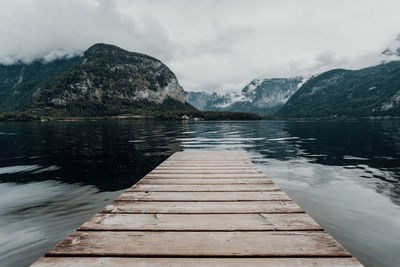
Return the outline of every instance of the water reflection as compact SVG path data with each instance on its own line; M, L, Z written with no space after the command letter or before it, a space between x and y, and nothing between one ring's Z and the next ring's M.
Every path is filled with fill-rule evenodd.
M216 150L235 149L246 151L253 162L264 165L268 165L271 158L286 161L290 161L290 165L300 165L308 167L312 164L318 164L330 166L340 166L351 171L344 172L345 177L339 179L365 178L370 180L358 182L362 185L371 188L372 181L377 192L384 194L400 206L400 161L399 157L400 151L399 147L400 141L400 122L392 121L375 122L370 120L365 122L249 122L245 123L235 122L228 122L223 124L210 122L192 125L191 137L180 139L185 150L198 149ZM333 176L327 177L321 174L323 178L316 180L315 174L302 170L306 175L298 179L311 179L314 184L333 182L337 177Z
M68 184L57 181L48 181L14 184L16 183L0 183L0 266L27 266L49 249L57 242L62 239L81 224L113 199L119 195L121 191L97 193L100 191L95 187L75 184Z
M313 159L313 162L324 165L341 166L352 171L347 172L346 180L355 177L370 179L359 183L371 189L371 182L373 183L376 191L387 196L395 203L400 205L400 152L399 148L400 140L400 122L396 121L370 121L366 122L318 122L298 123L300 122L286 123L284 129L292 136L298 136L302 141L298 143L301 150L300 156L309 159ZM315 155L323 151L324 155L316 157ZM312 141L304 140L311 137L315 139Z
M114 121L110 122L70 123L54 123L42 124L38 123L16 124L2 124L3 135L0 139L0 146L2 150L0 157L0 167L1 181L23 183L33 181L42 181L52 179L70 183L78 183L94 185L103 191L109 191L120 190L130 186L174 152L180 149L180 145L175 136L180 130L181 124L140 121L132 123L121 121ZM11 131L15 134L4 136Z
M330 233L366 266L399 266L400 262L397 256L400 246L400 203L399 180L400 168L398 143L400 123L391 122L258 122L234 124L230 123L230 127L220 127L221 136L214 136L214 143L198 144L194 146L189 143L184 144L186 149L240 149L284 190ZM214 125L210 124L194 125L193 140L198 140L198 135L207 140ZM263 137L262 141L249 139L233 146L223 141L232 137Z
M336 122L295 122L273 121L235 122L195 122L113 121L96 122L34 123L0 123L0 182L0 224L0 262L6 266L25 265L33 261L102 207L176 151L187 150L240 150L268 175L347 248L365 264L372 266L395 266L400 264L397 254L400 247L400 121ZM23 259L18 256L22 253L27 256Z

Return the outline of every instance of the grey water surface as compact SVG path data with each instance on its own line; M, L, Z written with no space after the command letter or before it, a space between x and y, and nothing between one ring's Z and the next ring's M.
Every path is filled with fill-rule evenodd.
M177 151L196 150L240 150L268 176L272 179L335 238L366 266L400 266L400 153L400 121L313 121L190 122L124 121L48 122L0 123L0 266L26 266L33 262L107 204L173 153Z

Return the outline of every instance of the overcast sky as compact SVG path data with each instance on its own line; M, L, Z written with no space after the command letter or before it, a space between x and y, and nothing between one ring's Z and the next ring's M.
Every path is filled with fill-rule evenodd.
M0 63L11 63L16 60L28 61L38 57L45 57L49 60L60 55L78 53L98 42L114 44L128 50L145 53L160 59L174 71L185 90L192 91L217 91L238 90L254 78L267 77L286 77L313 74L336 67L355 68L377 64L381 59L378 54L390 45L400 32L400 0L378 0L374 1L362 0L337 0L333 1L315 0L304 1L266 0L225 0L153 0L0 0Z

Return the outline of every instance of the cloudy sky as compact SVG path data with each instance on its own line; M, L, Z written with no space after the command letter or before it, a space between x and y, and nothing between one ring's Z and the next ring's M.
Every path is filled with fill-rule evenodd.
M114 44L128 50L149 54L163 61L174 71L183 87L189 91L218 91L237 90L254 78L267 77L286 77L313 74L336 67L357 68L376 64L381 60L379 53L391 44L400 32L400 1L396 0L337 0L333 1L315 0L274 0L225 0L38 0L0 0L0 63L10 64L16 60L30 61L34 58L43 57L50 60L61 55L79 53L95 43L100 42Z

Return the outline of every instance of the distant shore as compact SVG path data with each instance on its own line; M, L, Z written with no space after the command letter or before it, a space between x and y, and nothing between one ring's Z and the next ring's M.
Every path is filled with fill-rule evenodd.
M20 112L8 112L0 114L0 121L40 121L44 122L49 121L75 121L98 120L110 120L114 119L127 120L170 120L175 121L179 120L190 121L217 120L261 120L264 118L256 114L240 112L207 111L179 110L173 110L171 111L145 112L142 114L118 114L114 115L92 116L68 115L57 114L55 115L49 115L52 113L43 114L39 115L28 111Z

